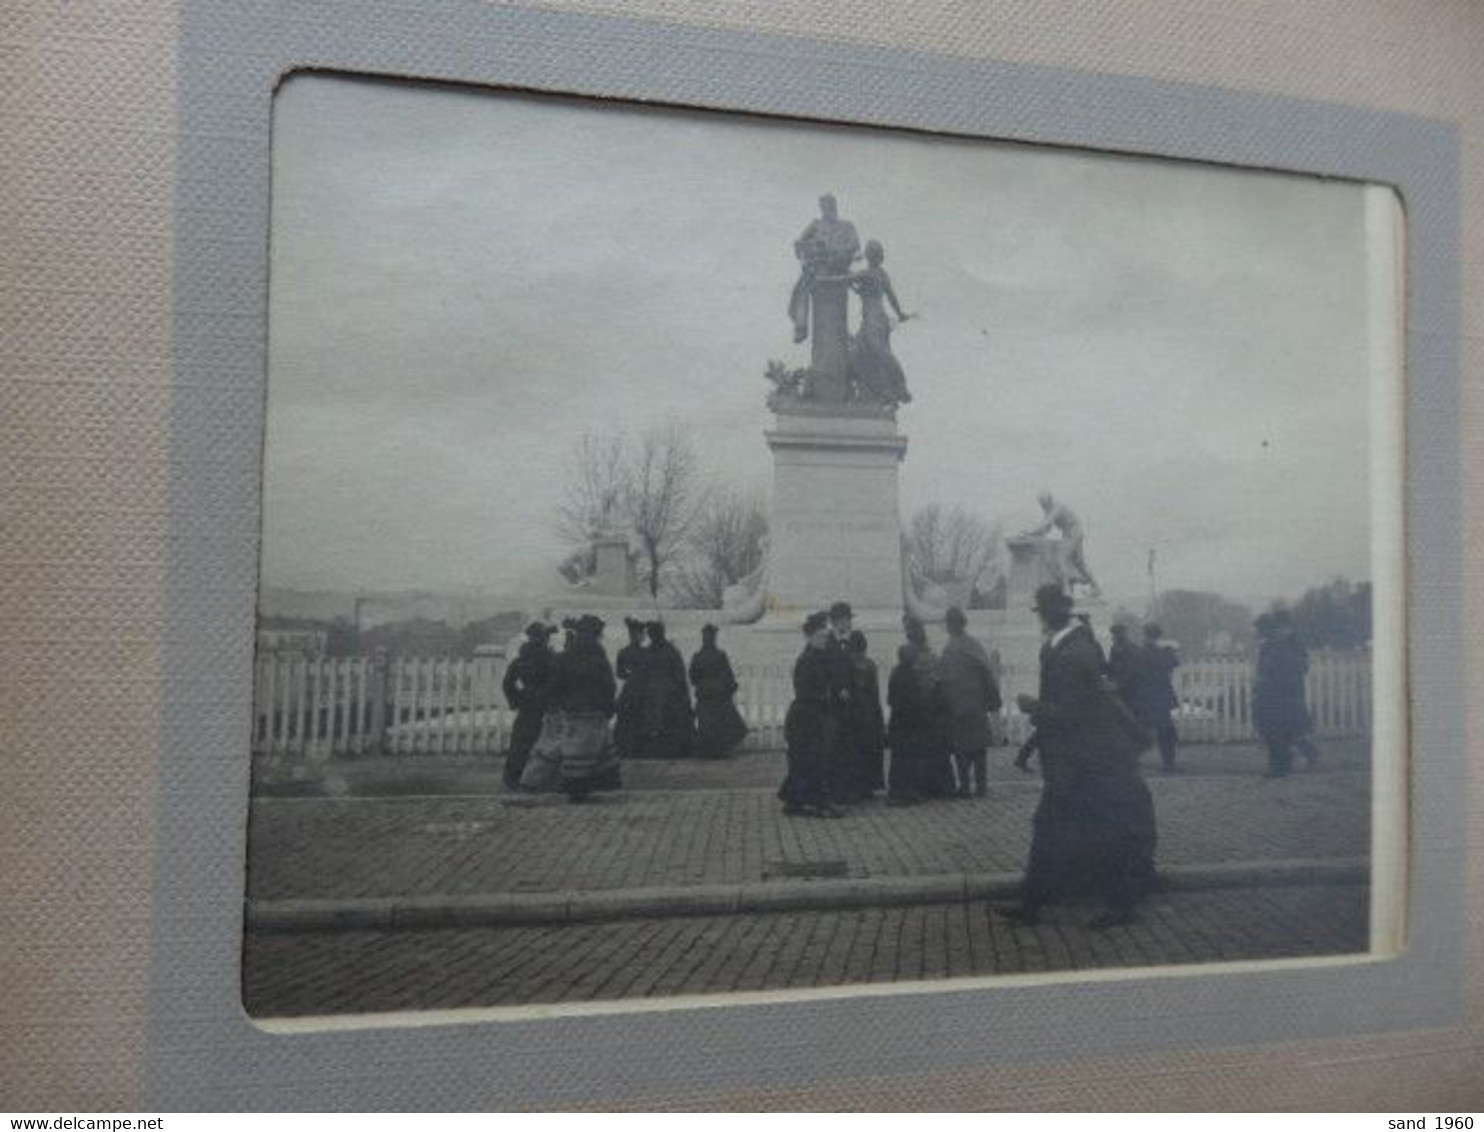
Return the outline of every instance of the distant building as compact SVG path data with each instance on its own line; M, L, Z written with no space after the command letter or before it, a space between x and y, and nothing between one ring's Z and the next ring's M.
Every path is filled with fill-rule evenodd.
M290 652L317 658L325 653L329 631L322 629L300 628L263 628L257 632L257 646L260 653L279 653Z

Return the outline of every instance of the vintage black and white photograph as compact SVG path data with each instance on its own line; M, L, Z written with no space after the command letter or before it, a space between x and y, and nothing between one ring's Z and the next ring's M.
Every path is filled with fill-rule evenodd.
M674 1003L753 992L860 993L903 987L1238 963L1341 961L1391 947L1400 895L1376 879L1396 874L1395 770L1403 764L1398 325L1401 210L1387 188L1276 172L842 125L327 75L298 75L281 85L274 103L266 420L243 970L244 1005L259 1020L464 1008Z

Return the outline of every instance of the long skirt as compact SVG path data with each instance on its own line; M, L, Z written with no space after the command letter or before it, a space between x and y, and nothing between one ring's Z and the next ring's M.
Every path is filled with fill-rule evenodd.
M522 788L543 791L562 791L574 796L581 796L594 791L618 789L621 785L618 754L611 741L607 716L600 712L575 712L547 711L542 729L520 781Z
M544 725L544 712L538 708L526 708L517 711L512 725L503 776L507 785L514 786L520 782L531 752L539 738Z
M723 698L698 699L696 706L696 734L695 751L698 756L705 758L721 758L729 754L746 736L748 729L731 696Z
M1130 907L1151 890L1154 882L1154 858L1157 836L1152 797L1143 779L1133 773L1046 782L1033 820L1031 848L1022 893L1027 904L1040 904L1078 895L1099 897L1114 907Z
M832 801L831 777L832 749L838 738L838 721L826 712L812 707L802 707L797 700L790 707L785 719L785 737L787 748L787 773L778 793L779 799L789 806L816 807L827 805Z

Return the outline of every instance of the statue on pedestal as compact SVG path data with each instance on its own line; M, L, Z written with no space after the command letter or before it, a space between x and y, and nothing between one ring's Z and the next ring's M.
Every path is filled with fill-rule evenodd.
M811 341L811 365L806 369L789 369L781 362L771 362L766 376L775 385L768 404L776 411L806 411L803 406L830 407L851 415L892 415L897 405L911 400L903 372L889 345L892 322L885 305L889 303L899 322L911 317L902 310L883 264L885 251L879 241L869 240L865 247L867 266L857 271L854 266L861 257L861 245L854 225L839 217L835 198L827 193L820 198L821 216L810 223L793 245L802 269L787 304L796 342ZM861 321L858 334L850 335L847 303L852 290L861 298Z
M1037 527L1023 533L1022 538L1035 538L1045 536L1054 528L1061 535L1050 563L1057 575L1056 581L1069 596L1077 583L1086 585L1094 597L1099 596L1101 591L1085 561L1084 550L1085 533L1077 515L1063 503L1056 500L1049 491L1042 491L1037 497L1046 519Z

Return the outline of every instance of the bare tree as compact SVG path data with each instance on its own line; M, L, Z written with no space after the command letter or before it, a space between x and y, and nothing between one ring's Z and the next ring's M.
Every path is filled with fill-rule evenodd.
M686 544L704 494L698 479L697 460L693 446L681 425L673 424L650 429L633 446L628 464L623 507L640 552L641 573L653 598L657 597L665 577Z
M752 573L762 564L768 527L766 503L759 493L727 488L708 493L697 511L686 542L684 560L675 572L671 588L678 604L692 608L720 608L725 589Z
M623 523L627 520L626 505L630 486L631 464L630 444L622 434L586 432L574 447L568 462L570 474L556 517L556 531L563 541L577 551L589 551L595 529L605 523Z
M906 538L909 560L915 573L925 581L939 584L968 581L989 580L1000 542L998 525L993 525L963 507L944 508L937 503L916 510L909 523Z

